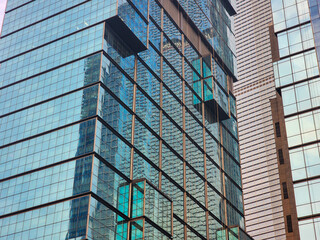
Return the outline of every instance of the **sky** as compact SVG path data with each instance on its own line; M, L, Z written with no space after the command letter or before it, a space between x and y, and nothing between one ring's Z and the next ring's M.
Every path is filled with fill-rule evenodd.
M6 4L7 0L0 0L0 34L1 32L3 21L3 20L5 9Z

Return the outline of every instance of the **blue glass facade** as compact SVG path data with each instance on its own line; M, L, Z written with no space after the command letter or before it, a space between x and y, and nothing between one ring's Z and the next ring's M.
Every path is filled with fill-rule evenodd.
M179 2L174 0L171 9L166 1L148 0L90 0L53 1L49 0L25 1L9 0L0 43L0 206L0 239L206 239L251 239L244 232L244 223L235 99L231 91L235 71L232 15L234 10L232 0L225 4L218 0L198 3L191 1ZM169 11L173 10L185 20L190 32L186 31ZM199 13L207 9L205 4L210 4L210 11L203 15Z

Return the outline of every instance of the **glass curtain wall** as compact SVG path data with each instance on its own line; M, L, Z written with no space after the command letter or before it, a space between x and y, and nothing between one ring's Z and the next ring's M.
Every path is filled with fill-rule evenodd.
M128 1L124 0L90 1L81 0L59 1L48 0L30 1L9 0L0 41L0 188L1 192L0 239L213 239L225 239L227 235L234 235L238 239L248 239L244 231L244 223L235 102L228 72L233 71L231 51L229 70L213 54L203 57L158 1L152 0ZM221 3L217 1L220 11L216 19L223 26L230 24L220 34L231 34L231 22Z

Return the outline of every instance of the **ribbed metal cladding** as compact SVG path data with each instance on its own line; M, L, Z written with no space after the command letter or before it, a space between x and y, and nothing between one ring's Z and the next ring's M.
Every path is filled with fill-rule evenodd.
M238 75L238 81L235 85L235 93L237 100L237 105L242 175L246 225L247 232L255 239L284 239L286 238L279 177L277 158L277 153L275 145L271 107L269 99L276 97L273 73L271 50L269 32L269 24L272 23L272 14L270 0L237 0L237 15L235 19L236 45L237 49Z

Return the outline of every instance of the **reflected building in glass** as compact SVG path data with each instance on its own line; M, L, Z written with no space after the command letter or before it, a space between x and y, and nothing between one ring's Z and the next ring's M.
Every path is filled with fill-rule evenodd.
M238 99L240 94L257 95L260 111L251 111L243 98L242 106L238 108L239 120L239 129L242 160L247 159L243 164L244 200L245 212L248 222L253 226L247 226L247 232L256 239L320 239L320 226L319 209L320 197L319 192L320 182L319 118L320 94L319 61L319 0L272 0L257 4L265 4L267 10L262 18L258 9L252 11L252 21L256 21L256 25L249 25L254 33L261 32L260 38L248 39L249 33L240 34L245 24L244 17L248 10L241 12L238 17L243 22L238 24L239 39L237 39L239 59L244 59L243 63L239 63L239 80L251 87L250 92L243 88L237 86L236 95ZM258 56L258 67L252 69L259 69L264 71L256 72L246 71L245 64L247 60L244 51L246 42L250 45L255 45L255 49L250 49ZM258 158L254 154L261 155L253 145L258 145L258 141L266 147L268 155L264 164L258 163ZM256 122L247 128L242 124L249 120L243 115L247 112L257 115ZM263 80L259 82L246 82L250 73ZM252 135L258 131L266 133L263 138L257 139ZM258 187L270 182L264 189ZM266 177L259 180L258 175Z
M32 1L8 0L0 44L0 192L0 239L124 239L253 239L245 233L245 226L240 168L237 122L233 84L236 80L235 51L233 21L235 10L234 1L120 0L76 0L62 1L42 0Z

